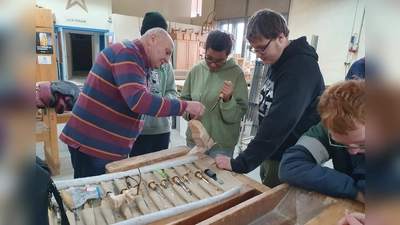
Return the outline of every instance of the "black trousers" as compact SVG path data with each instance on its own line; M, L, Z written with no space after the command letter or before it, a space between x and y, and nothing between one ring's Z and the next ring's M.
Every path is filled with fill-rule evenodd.
M170 132L167 133L151 135L139 135L135 142L134 141L133 147L130 153L130 157L132 157L150 153L162 150L167 149L169 145L170 136Z

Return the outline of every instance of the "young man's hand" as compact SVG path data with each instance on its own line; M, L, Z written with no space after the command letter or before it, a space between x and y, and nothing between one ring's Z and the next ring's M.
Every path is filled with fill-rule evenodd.
M215 158L216 166L221 169L226 169L224 170L232 171L231 163L230 162L231 158L230 157L218 154L217 154Z

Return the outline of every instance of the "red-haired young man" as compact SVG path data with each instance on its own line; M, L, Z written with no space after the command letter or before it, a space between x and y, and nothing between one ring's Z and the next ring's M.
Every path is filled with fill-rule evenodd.
M320 99L318 110L321 119L320 123L310 128L299 140L296 145L288 149L284 154L280 165L279 174L280 180L291 185L322 193L334 197L355 199L364 203L365 185L365 104L364 98L365 90L365 81L360 79L358 80L352 80L336 83L324 92ZM322 166L330 159L333 159L334 169Z

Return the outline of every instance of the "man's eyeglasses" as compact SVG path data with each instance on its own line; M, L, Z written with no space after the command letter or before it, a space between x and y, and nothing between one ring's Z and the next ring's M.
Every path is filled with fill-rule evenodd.
M260 49L256 49L252 47L249 49L250 52L255 53L264 54L265 52L265 51L272 41L274 39L270 39L270 40L265 47L264 47Z
M225 59L222 63L222 61L218 61L205 57L206 62L210 63L214 63L217 67L222 67L226 62L226 61Z
M332 134L328 133L328 137L329 143L330 146L342 148L353 149L365 149L365 145L361 146L354 146L339 144L332 143L331 139L331 135Z

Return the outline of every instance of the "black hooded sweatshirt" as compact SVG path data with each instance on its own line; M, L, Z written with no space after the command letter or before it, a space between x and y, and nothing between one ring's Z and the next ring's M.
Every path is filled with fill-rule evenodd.
M265 82L260 94L259 113L260 126L254 138L250 143L245 151L240 154L237 158L231 160L232 171L240 173L247 173L255 169L264 161L268 159L278 161L280 161L284 152L290 147L295 145L298 139L312 126L317 124L320 120L317 109L319 97L325 89L324 81L318 63L318 56L314 48L308 44L305 36L301 38L291 41L290 45L285 48L281 56L275 64L270 66L266 75Z

